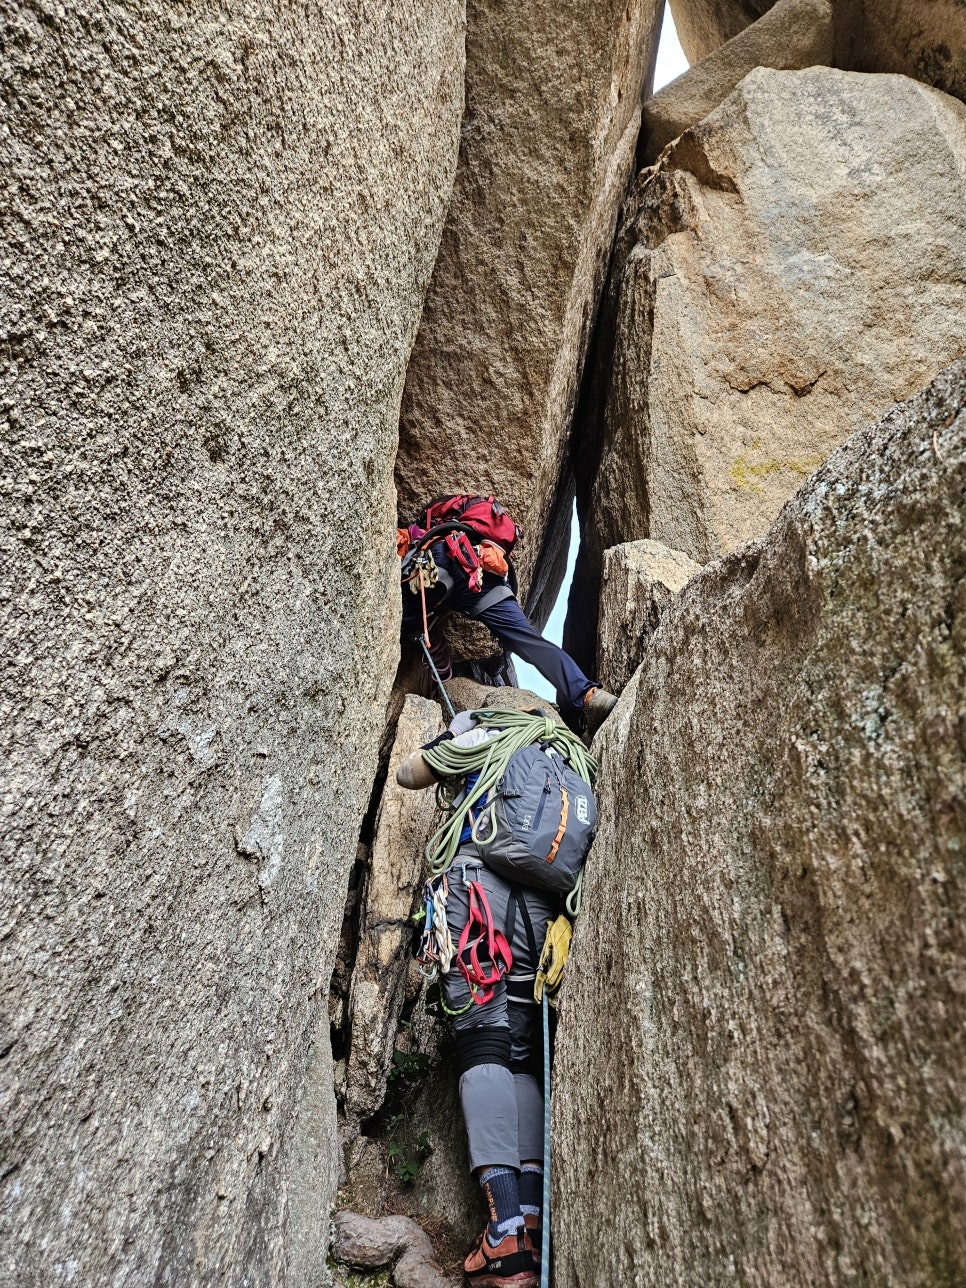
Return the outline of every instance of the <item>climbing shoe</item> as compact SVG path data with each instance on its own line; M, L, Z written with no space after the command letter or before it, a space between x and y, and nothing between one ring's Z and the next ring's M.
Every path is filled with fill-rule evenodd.
M537 1288L539 1280L529 1237L525 1231L505 1236L495 1247L489 1244L485 1228L464 1263L464 1272L467 1284L485 1288L504 1288L508 1285L518 1288Z
M541 1267L542 1253L542 1227L539 1217L531 1214L525 1214L525 1223L526 1233L530 1241L531 1245L535 1271L539 1273Z
M617 697L603 688L596 687L589 690L584 699L583 707L587 738L591 739L617 703Z

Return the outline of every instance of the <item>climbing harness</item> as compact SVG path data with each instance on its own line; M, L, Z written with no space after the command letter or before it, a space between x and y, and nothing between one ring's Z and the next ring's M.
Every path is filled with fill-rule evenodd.
M495 803L489 797L502 778L514 753L534 743L557 751L587 784L592 784L597 768L596 762L576 735L549 717L519 711L484 709L473 712L476 724L496 730L495 735L472 747L463 747L451 740L424 750L423 755L428 765L443 779L462 779L476 772L477 776L471 788L458 796L450 795L444 784L437 792L439 803L450 811L450 816L430 839L426 848L426 861L431 872L438 873L446 869L455 855L470 811L479 814L472 825L478 843L485 830L482 819L491 815Z
M449 877L447 872L424 882L423 905L415 920L422 923L420 942L415 956L420 974L429 982L450 972L454 962L465 979L471 998L463 1008L450 1008L441 993L441 1004L447 1013L454 1016L465 1013L474 1005L484 1005L493 998L495 985L512 969L513 956L505 935L496 927L482 883L467 879L464 871L463 878L468 894L468 918L461 932L458 945L454 945L446 914L446 901L449 891ZM488 966L481 960L481 948Z

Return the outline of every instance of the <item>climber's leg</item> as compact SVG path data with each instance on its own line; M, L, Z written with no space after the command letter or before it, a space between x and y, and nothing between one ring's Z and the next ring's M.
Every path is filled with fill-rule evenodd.
M517 1135L518 1110L511 1063L511 1040L505 979L498 980L490 1000L480 1006L474 1002L466 980L455 964L441 979L444 999L450 1012L458 1012L453 1019L460 1073L460 1096L468 1135L470 1169L500 1165L519 1170L520 1156ZM486 895L496 927L504 929L510 886L472 857L461 859L459 852L449 870L446 906L447 922L455 944L469 917L468 882L478 880ZM478 949L480 964L487 970L493 969L482 943Z
M576 723L581 719L585 697L596 685L563 649L542 637L531 624L515 598L509 597L485 609L478 616L497 637L507 650L517 655L535 667L555 688L561 713L568 724Z

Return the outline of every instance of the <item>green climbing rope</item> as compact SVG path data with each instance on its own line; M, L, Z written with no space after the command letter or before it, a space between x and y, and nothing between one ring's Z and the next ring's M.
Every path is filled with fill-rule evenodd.
M496 729L495 735L472 747L461 747L453 739L423 751L424 760L441 778L455 780L453 794L443 787L441 803L450 810L450 816L429 840L424 853L430 872L437 873L448 867L457 851L467 816L472 816L475 828L480 822L473 808L495 788L515 752L533 743L542 743L551 747L568 760L573 770L592 786L598 765L577 736L551 718L525 712L490 708L472 712L478 725ZM459 781L474 773L478 775L472 789L454 804L454 794L459 791Z

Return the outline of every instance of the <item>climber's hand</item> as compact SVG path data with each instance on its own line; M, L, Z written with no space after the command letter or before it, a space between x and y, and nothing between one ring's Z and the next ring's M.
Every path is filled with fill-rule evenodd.
M449 731L455 737L474 729L477 723L472 712L468 711L459 711L450 723L448 727Z

